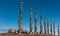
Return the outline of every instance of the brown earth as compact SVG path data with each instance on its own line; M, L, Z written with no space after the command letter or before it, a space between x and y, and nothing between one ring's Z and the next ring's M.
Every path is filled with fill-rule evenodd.
M59 36L57 35L48 35L36 34L23 34L19 35L15 33L0 33L0 36Z
M17 36L17 34L15 33L0 33L0 36Z

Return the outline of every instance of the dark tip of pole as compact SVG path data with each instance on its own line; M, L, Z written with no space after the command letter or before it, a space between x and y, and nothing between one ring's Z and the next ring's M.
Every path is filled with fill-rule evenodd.
M37 10L34 11L37 12Z
M20 3L23 4L23 2Z
M55 24L55 22L52 23Z
M32 10L32 8L29 9Z
M44 19L46 19L46 16L44 16Z
M39 16L42 17L42 15Z
M35 11L35 16L37 13L37 11Z
M47 21L48 22L49 22L48 18Z
M43 17L46 18L46 16Z

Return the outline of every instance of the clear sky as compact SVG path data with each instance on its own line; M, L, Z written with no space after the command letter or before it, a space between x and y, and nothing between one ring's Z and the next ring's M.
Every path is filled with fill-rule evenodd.
M37 19L38 23L37 21L38 30L39 32L39 28L40 26L39 27L40 23L40 16L41 14L43 18L42 18L44 21L44 17L45 15L48 20L53 20L51 21L56 23L56 30L57 30L58 23L59 24L60 24L59 20L60 22L60 0L22 0L23 4L23 29L24 29L28 31L29 31L29 26L30 22L29 24L30 16L29 18L30 14L30 8L34 9L33 10L33 15L36 10L37 10L38 18ZM0 29L3 29L8 30L9 28L13 28L18 29L18 22L20 9L20 2L22 1L18 0L0 0ZM33 17L33 27L34 25L34 15ZM56 31L56 32L57 32L57 31Z

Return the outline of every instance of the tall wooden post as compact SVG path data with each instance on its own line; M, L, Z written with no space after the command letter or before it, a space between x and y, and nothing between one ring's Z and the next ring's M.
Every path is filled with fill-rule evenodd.
M34 32L37 33L37 13L35 11L35 28Z
M32 8L30 8L30 32L32 32Z
M55 22L53 22L53 30L55 36Z
M40 16L40 34L42 34L42 28L43 30L42 23L42 16Z
M19 29L21 32L22 28L22 14L23 6L23 2L21 2L20 5L20 12L19 19L20 17L19 22Z
M47 20L47 34L49 34L49 20Z
M44 17L44 34L46 34L46 17Z

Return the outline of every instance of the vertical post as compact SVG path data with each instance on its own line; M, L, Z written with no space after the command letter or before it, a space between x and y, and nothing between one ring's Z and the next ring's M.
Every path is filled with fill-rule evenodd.
M46 34L46 17L44 17L44 34Z
M22 28L22 14L23 2L21 2L20 5L20 12L19 19L20 17L19 25L19 29L21 32Z
M54 36L55 34L55 22L53 22L53 26Z
M50 28L51 30L50 31L52 36L52 21L50 21Z
M32 32L32 8L30 8L30 32Z
M59 24L58 26L58 36L59 36Z
M40 34L42 34L42 28L43 30L42 25L42 16L40 16Z
M35 31L34 31L36 34L37 30L37 15L35 11Z
M47 34L49 34L49 21L47 19Z

